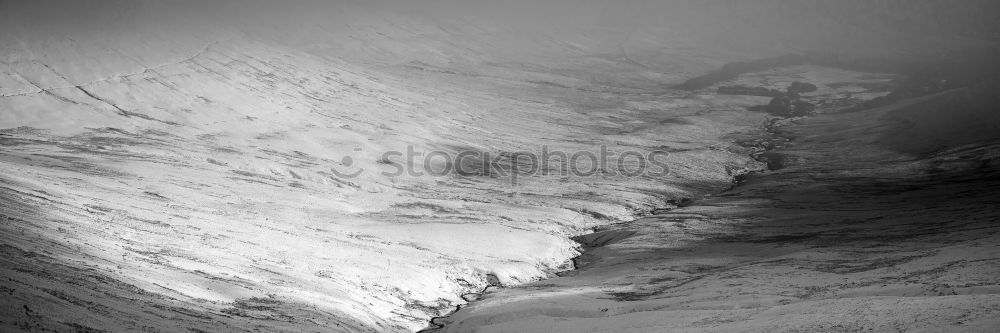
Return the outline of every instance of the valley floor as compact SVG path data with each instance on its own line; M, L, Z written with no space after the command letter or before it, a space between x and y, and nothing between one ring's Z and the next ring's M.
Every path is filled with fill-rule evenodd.
M488 293L482 299L439 321L445 332L769 332L781 331L840 332L875 331L988 332L1000 325L1000 200L1000 141L981 124L996 124L997 116L985 108L970 107L968 89L958 89L859 112L822 115L775 126L775 138L789 139L788 143L767 154L776 170L752 175L732 189L659 214L576 238L589 248L577 259L578 269L557 278ZM961 135L945 134L947 124L959 123L970 139L963 142L945 142Z

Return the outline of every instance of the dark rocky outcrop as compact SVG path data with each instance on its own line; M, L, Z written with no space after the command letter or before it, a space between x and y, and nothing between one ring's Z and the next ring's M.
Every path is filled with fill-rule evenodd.
M735 85L737 86L720 86L717 91L719 94L730 95L763 96L764 97L778 97L784 95L784 93L778 90L761 87L752 87Z
M796 93L796 94L813 92L818 90L817 86L813 84L804 82L797 82L799 81L793 83L785 90L789 93Z
M787 117L804 116L812 113L815 109L815 105L800 99L800 93L805 93L818 90L817 86L813 84L802 82L795 82L787 88L786 92L762 87L752 87L735 85L733 86L723 86L718 88L717 93L727 95L740 95L753 96L772 97L771 101L766 105L756 106L749 108L749 110L767 112L778 116Z
M763 111L777 116L786 117L795 117L808 115L814 112L815 108L814 104L804 101L788 95L782 95L784 96L775 97L766 105L755 106L748 108L748 110L755 111Z

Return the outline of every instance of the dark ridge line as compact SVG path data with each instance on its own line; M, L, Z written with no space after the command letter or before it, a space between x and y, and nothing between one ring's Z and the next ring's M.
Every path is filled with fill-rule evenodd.
M933 53L889 55L885 56L852 56L844 54L810 52L728 63L719 69L693 78L673 87L681 90L692 91L706 88L717 83L734 79L740 75L772 69L807 64L864 72L897 74L909 77L914 84L933 85L941 85L936 90L972 85L995 78L1000 72L995 60L1000 56L1000 47L983 47Z
M93 99L104 103L112 107L117 110L120 115L127 117L136 117L150 121L154 121L169 125L179 125L178 123L170 121L166 121L154 118L145 114L133 112L125 110L114 103L110 101L103 98L97 96L91 92L79 85L74 87L89 97Z
M674 88L690 91L706 88L716 83L737 78L741 74L756 72L776 68L805 64L808 60L807 56L799 54L789 54L781 56L773 57L754 60L728 63L721 68L704 75L692 78Z
M125 110L113 103L105 99L101 98L79 85L74 87L89 97L93 99L104 103L112 107L117 110L119 114L123 115L128 116L129 112Z

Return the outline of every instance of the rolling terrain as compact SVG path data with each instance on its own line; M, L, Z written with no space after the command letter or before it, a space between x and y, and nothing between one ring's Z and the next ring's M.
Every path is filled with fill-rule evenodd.
M237 2L204 4L110 1L100 5L36 4L0 2L0 176L0 327L6 331L279 331L408 332L446 324L444 330L578 329L589 318L636 316L606 324L636 323L635 330L661 330L663 312L694 304L710 326L768 317L759 311L796 301L819 308L841 295L914 296L926 314L947 305L971 317L940 315L977 326L991 323L980 314L994 311L991 244L990 173L975 173L974 188L959 186L973 168L995 168L992 117L973 112L962 118L920 118L889 136L906 105L950 105L945 98L965 98L960 88L909 98L890 107L852 113L839 112L889 94L884 88L900 74L808 64L748 73L704 89L684 91L679 84L730 63L815 49L843 37L833 18L794 21L827 26L812 32L737 20L751 8L756 18L787 15L774 7L734 7L717 17L694 2L677 1L669 11L646 7L619 9L597 2L529 11L518 8L471 14L429 6L401 7L353 2L283 6ZM665 152L669 172L625 176L615 164L584 163L587 173L566 173L568 167L510 158L517 152ZM817 105L818 116L788 119L746 109L768 103L769 97L718 94L718 84L744 84L784 90L799 80L819 87L801 98ZM934 217L908 231L938 228L941 236L888 244L856 235L892 232L915 216ZM980 34L948 39L930 33L925 40L901 42L894 52L932 44L958 47L985 42ZM886 40L901 40L884 27L854 43L858 55L884 55ZM721 282L724 274L771 282L808 267L810 285ZM450 165L431 155L473 153L469 173L437 172ZM441 319L482 292L515 285ZM684 302L664 298L686 287L701 287ZM936 205L928 193L956 198L954 206ZM913 131L938 133L926 142L912 141ZM718 310L737 299L747 301L739 310ZM932 297L948 291L957 295L942 304ZM837 194L849 190L862 194L846 202ZM888 300L862 298L875 309ZM979 120L976 131L953 130ZM970 216L953 223L951 209ZM768 298L745 295L766 287ZM941 167L948 178L927 180ZM878 224L842 224L869 218ZM889 279L911 274L919 282ZM933 266L941 274L918 271Z

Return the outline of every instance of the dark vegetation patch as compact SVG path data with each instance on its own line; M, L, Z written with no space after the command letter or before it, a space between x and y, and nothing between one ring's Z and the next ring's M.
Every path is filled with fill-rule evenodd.
M572 211L574 211L584 215L589 216L595 219L602 220L614 220L614 219L602 213L591 210L586 209L572 208L566 208Z
M792 54L781 56L747 61L735 62L726 64L720 69L701 76L690 79L681 84L678 88L684 90L696 90L706 88L717 83L734 79L742 74L757 72L769 69L804 64L809 60L805 55Z
M776 116L787 117L798 117L812 114L815 110L815 105L809 102L804 101L798 98L798 96L789 94L790 95L784 95L773 98L771 100L767 105L753 106L747 109L751 111L755 111L766 112Z
M209 163L221 166L228 166L228 163L223 162L212 158L206 158L206 161Z
M78 323L68 322L61 322L61 324L65 325L72 328L73 332L78 333L97 333L110 332L106 330L98 329L83 325Z
M821 233L800 233L788 234L766 235L761 235L758 233L741 233L739 234L725 235L713 237L712 240L730 243L748 243L769 244L771 243L781 245L791 243L801 243L805 241L816 239L824 235Z
M659 121L659 124L667 124L686 125L690 125L695 123L690 120L683 117L672 117L674 118L670 118Z
M813 92L817 91L819 89L816 85L809 83L796 81L789 86L786 91L789 94L797 94Z
M776 97L784 95L783 91L761 87L753 87L738 85L735 86L722 86L718 88L717 93L724 95L738 95L751 96L772 97Z
M627 238L635 234L635 231L627 230L607 230L574 237L572 239L583 246L589 248L602 247L619 241Z
M410 203L398 203L393 205L393 207L404 209L424 209L429 210L435 213L442 214L457 214L462 212L457 210L452 209L442 206L434 204L423 202L412 202Z
M787 164L788 157L784 154L779 153L775 152L764 152L753 156L756 160L767 163L769 170L778 170L784 168Z
M30 145L34 144L47 143L44 141L31 139L17 138L6 136L0 136L0 146L5 146L9 147L18 146Z
M927 255L910 256L892 257L887 258L883 257L874 258L870 260L860 259L862 258L837 260L828 260L814 268L817 271L829 273L845 274L865 272L877 269L897 266L901 264L929 256Z
M247 171L239 170L232 170L232 172L238 175L254 178L259 178L274 181L279 181L276 178L269 175L261 174Z

